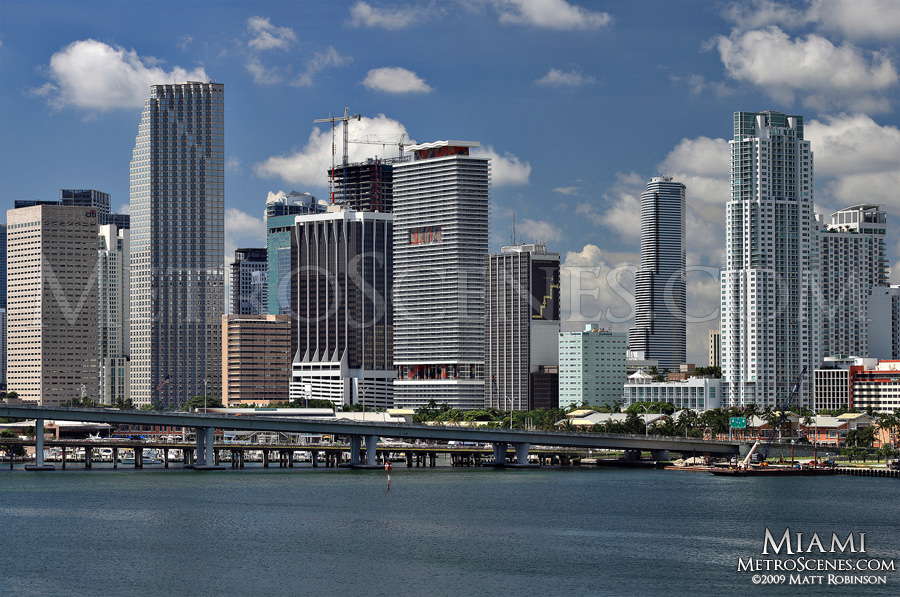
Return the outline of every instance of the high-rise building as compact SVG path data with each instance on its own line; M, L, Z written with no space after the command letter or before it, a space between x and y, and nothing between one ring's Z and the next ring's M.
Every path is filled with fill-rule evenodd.
M583 332L561 332L558 339L559 345L559 407L563 408L584 403L595 405L610 405L621 400L626 379L627 334L623 332L612 332L591 324L586 324Z
M269 314L290 314L291 304L291 288L290 273L293 269L291 263L292 256L291 237L296 215L323 213L327 207L319 202L311 195L293 191L285 197L272 197L267 200L264 216L267 233L267 297Z
M685 307L686 293L685 270L686 247L685 242L685 185L667 176L651 178L646 190L641 196L641 218L640 235L641 243L640 266L635 276L635 325L628 333L628 350L643 353L645 359L656 359L660 368L675 369L686 361L686 330Z
M289 316L259 314L249 315L232 314L222 316L222 356L223 402L225 406L244 404L266 405L276 402L286 402L289 398L289 388L291 373L291 324Z
M869 354L873 357L886 360L900 360L900 285L880 286L873 288L868 299L868 326Z
M3 223L0 226L0 308L5 309L7 305L7 224Z
M490 163L488 158L468 155L471 148L479 143L458 141L440 141L409 147L414 159L394 165L394 361L397 368L397 379L393 385L397 407L414 408L428 404L430 400L453 408L470 409L483 408L485 398L484 361L484 262L488 247Z
M336 201L355 211L376 211L384 213L391 213L393 209L393 159L386 160L374 158L361 163L349 164L345 166L335 167L334 180ZM332 173L330 168L328 172L330 177Z
M709 330L708 343L708 363L710 367L721 367L721 330L717 329L715 330Z
M392 215L372 212L353 212L334 205L326 214L296 216L296 287L294 313L298 344L293 366L291 398L327 399L338 405L363 405L367 407L387 408L393 406L393 380L396 375L393 366L392 307Z
M79 207L55 205L33 206L7 211L8 240L7 369L7 387L24 401L45 405L52 405L80 398L96 399L98 388L97 346L98 340L98 304L96 280L98 220L96 210Z
M60 200L15 200L14 205L16 209L41 205L58 205L82 207L97 210L98 225L106 225L110 212L110 194L101 191L90 189L60 189Z
M874 287L888 285L888 262L885 251L886 215L877 205L862 204L846 208L832 214L831 220L820 233L821 282L824 309L822 315L822 356L845 355L874 356L869 352L868 299Z
M530 244L501 247L501 253L488 255L486 259L485 353L485 406L507 410L532 410L535 406L533 375L541 371L545 376L549 374L549 368L558 366L558 339L560 326L559 253L547 253L545 245ZM553 381L544 379L545 384Z
M99 401L104 404L125 403L130 397L130 283L129 276L130 230L120 229L114 224L99 226L99 245L97 267L97 283L99 326Z
M724 406L743 405L776 406L786 399L805 366L808 370L796 399L796 406L809 406L811 402L812 373L820 361L819 248L813 202L813 158L809 142L804 139L803 117L775 112L737 112L734 116L734 138L731 142L731 197L726 208L726 253L721 279L722 288L721 329Z
M7 386L6 375L7 353L7 318L6 309L2 308L0 311L0 390L6 390Z
M240 248L235 250L234 260L231 266L231 295L232 301L231 310L232 314L266 314L268 304L263 300L267 298L267 292L257 284L255 292L253 284L253 274L258 272L265 275L267 270L267 248Z
M224 85L219 83L190 82L153 85L144 106L131 164L131 349L132 401L137 405L154 403L170 407L180 407L196 395L221 395L221 317L225 310L224 259Z

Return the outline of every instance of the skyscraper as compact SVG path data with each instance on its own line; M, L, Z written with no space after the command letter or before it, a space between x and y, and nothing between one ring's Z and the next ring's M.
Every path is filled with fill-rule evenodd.
M334 179L336 200L351 209L357 211L376 211L384 213L391 213L393 209L393 159L387 159L371 158L364 162L335 167L335 175ZM329 177L332 173L329 168Z
M533 374L539 373L540 365L545 368L558 366L558 339L560 327L559 253L547 253L546 245L526 244L502 247L501 253L488 255L486 260L485 355L485 406L501 409L528 410L535 408Z
M459 141L440 141L409 147L414 159L394 165L394 359L398 375L394 384L395 400L398 407L412 408L427 405L430 400L456 408L471 409L483 407L485 395L484 382L484 263L488 244L490 164L488 158L471 156L468 151L479 143Z
M647 189L641 196L641 248L640 267L635 276L635 327L628 331L628 350L634 353L643 353L643 359L657 359L660 368L676 369L686 361L686 322L685 318L686 296L685 269L685 185L668 177L653 177L647 185Z
M392 215L372 212L357 212L333 206L326 213L296 216L296 262L294 315L298 347L293 362L291 398L327 399L338 405L363 405L370 408L393 407L393 380L396 375L393 365L392 307Z
M127 401L130 397L130 328L129 324L130 310L130 282L129 277L130 229L119 229L115 224L108 224L99 227L99 245L97 267L97 281L99 328L99 401L105 404L114 404Z
M267 310L267 292L257 284L255 292L253 283L254 273L266 274L267 266L267 252L265 248L240 248L235 250L234 260L231 266L231 297L232 301L231 310L232 314L265 314Z
M850 355L864 357L880 355L869 354L869 297L875 287L888 286L888 263L885 252L886 214L876 205L863 204L846 208L832 214L830 221L820 233L821 277L824 311L822 315L822 356ZM876 327L884 322L875 322Z
M177 408L196 395L221 395L221 317L225 309L224 284L224 85L217 83L188 82L184 83L153 85L144 106L131 164L131 214L132 236L131 273L131 339L132 399L136 405L156 403Z
M83 397L96 399L98 386L97 348L98 344L98 301L96 284L98 212L92 208L55 205L39 205L7 211L9 272L7 387L25 401L45 405L53 405Z
M820 361L820 317L817 293L819 282L819 249L813 202L813 158L809 142L804 139L803 117L775 112L737 112L734 116L734 138L731 142L731 197L726 208L726 252L722 280L721 334L724 405L781 406L804 367L808 370L797 398L797 406L811 404L812 373Z

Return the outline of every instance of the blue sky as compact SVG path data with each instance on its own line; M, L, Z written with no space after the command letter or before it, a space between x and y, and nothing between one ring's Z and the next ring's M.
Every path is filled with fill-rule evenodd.
M331 160L331 130L312 121L349 109L364 119L350 124L350 139L382 140L386 145L351 143L350 160L395 153L400 136L420 142L448 139L475 140L493 160L492 250L509 241L514 213L520 239L543 241L561 254L569 275L563 310L568 330L594 320L623 332L630 324L632 271L638 259L638 198L649 177L668 173L688 186L689 316L689 359L706 364L706 331L717 326L718 270L724 243L724 206L728 198L728 152L734 110L774 110L804 115L815 158L815 202L820 214L861 202L884 204L892 222L900 221L900 4L894 0L815 0L791 2L480 0L431 2L101 1L57 2L5 0L0 5L0 175L5 209L18 198L56 199L59 188L96 188L112 194L113 210L127 205L129 164L143 99L153 83L209 78L225 84L227 254L237 246L264 246L261 212L268 194L298 190L327 198L326 170ZM900 283L900 234L888 236L893 283Z

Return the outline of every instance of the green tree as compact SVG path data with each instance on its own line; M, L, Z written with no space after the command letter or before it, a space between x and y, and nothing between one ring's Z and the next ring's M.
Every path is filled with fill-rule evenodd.
M4 444L0 443L0 449L6 450L11 457L21 457L25 455L25 450L24 446L17 444ZM5 438L16 438L17 434L11 429L3 429L0 433L0 439Z
M217 397L207 396L196 396L192 398L184 405L183 410L189 412L196 410L198 408L222 408L223 406L221 399Z

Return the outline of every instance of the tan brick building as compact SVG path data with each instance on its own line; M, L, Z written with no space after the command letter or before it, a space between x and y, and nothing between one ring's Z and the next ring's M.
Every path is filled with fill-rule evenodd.
M223 402L225 406L241 404L268 404L272 402L288 401L292 359L291 348L291 323L289 315L237 315L232 314L222 316L222 362Z

